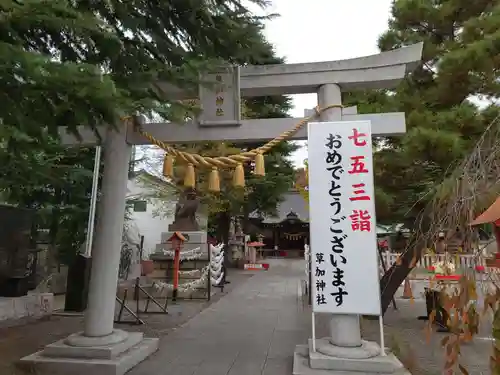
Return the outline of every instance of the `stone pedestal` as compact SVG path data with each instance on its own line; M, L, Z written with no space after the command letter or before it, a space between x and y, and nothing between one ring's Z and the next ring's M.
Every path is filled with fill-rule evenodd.
M89 338L82 335L82 333L72 335L65 339L46 346L43 350L21 359L19 366L29 371L35 370L37 374L58 375L122 375L153 353L158 349L159 339L155 338L144 338L143 333L135 332L128 333L120 330L115 330L112 334L102 338ZM108 341L118 341L113 343Z
M205 284L201 287L190 290L184 290L183 285L191 283L199 279L202 275L201 270L209 264L210 256L207 241L207 233L202 231L182 231L181 233L186 239L180 252L181 256L181 260L180 271L190 271L179 275L179 288L177 296L178 299L200 299L209 298L210 290L208 285L209 281L208 275ZM173 254L165 254L164 251L173 252L171 245L168 241L175 232L170 231L161 233L161 244L156 244L156 252L150 255L150 259L154 262L154 270L149 276L150 280L161 282L167 282L167 284L173 284L174 257ZM188 254L196 248L200 249L202 253L201 257L190 260ZM172 289L167 289L161 293L168 297L172 297Z
M228 244L229 246L229 257L230 263L231 261L233 265L237 265L239 261L243 262L244 264L245 258L245 244L242 238L237 237L233 239L230 239Z
M257 261L257 251L255 247L249 247L249 251L248 249L249 254L248 259L248 263L255 264Z
M293 370L293 375L361 375L366 374L403 375L410 374L401 363L394 355L389 353L384 356L380 355L380 348L378 344L373 342L362 341L361 346L352 348L342 347L332 345L329 338L325 338L316 340L316 352L312 351L312 340L310 339L308 345L297 345L294 353ZM333 355L324 354L326 351Z

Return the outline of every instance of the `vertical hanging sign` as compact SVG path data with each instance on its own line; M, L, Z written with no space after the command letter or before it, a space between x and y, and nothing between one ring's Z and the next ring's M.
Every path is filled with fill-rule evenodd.
M371 130L370 121L343 122L309 123L308 132L309 199L311 242L313 311L344 314L381 315L377 249L374 192Z
M241 121L240 96L240 74L238 66L230 66L208 73L201 78L202 84L199 89L200 102L202 111L199 120L200 125L205 126L213 126L230 125L235 126L240 125Z

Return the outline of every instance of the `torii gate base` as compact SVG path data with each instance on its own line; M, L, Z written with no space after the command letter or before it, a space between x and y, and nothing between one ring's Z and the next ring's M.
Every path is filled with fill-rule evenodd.
M377 355L370 358L351 358L353 353L345 353L346 357L334 357L317 352L313 352L312 347L312 341L310 338L309 345L299 345L295 348L293 363L293 375L375 375L412 375L392 353L385 356ZM363 341L363 347L359 354L362 355L368 350L378 353L380 349L378 345L372 342ZM328 338L316 340L316 346L324 346L330 344Z
M68 340L79 337L78 333L63 340L58 341L45 347L43 351L31 355L22 359L20 365L28 373L48 375L123 375L159 349L159 338L145 338L142 332L127 332L116 329L113 334L118 338L124 339L117 344L104 344L98 345L92 344L86 347L82 345L76 346L69 345Z

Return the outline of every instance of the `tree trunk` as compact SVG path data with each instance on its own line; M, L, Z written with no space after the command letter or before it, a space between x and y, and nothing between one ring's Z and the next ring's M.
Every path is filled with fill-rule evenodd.
M57 272L61 271L60 270L60 256L58 242L57 244L60 225L61 213L61 208L63 201L62 191L60 188L56 188L54 194L54 204L51 215L50 220L49 230L48 237L49 242L48 245L48 274L50 275L55 267L57 267Z
M219 241L223 243L224 255L224 265L227 267L231 265L231 258L229 242L230 232L229 234L230 228L230 222L231 218L228 212L222 212L218 214L216 236Z
M250 233L250 218L249 220L250 213L248 209L248 205L245 205L243 210L243 214L241 220L241 227L242 231L245 235Z
M424 248L425 243L423 241L413 242L413 240L401 256L400 260L393 264L384 274L380 282L381 292L381 302L382 314L386 314L385 313L399 287L404 281L420 258Z

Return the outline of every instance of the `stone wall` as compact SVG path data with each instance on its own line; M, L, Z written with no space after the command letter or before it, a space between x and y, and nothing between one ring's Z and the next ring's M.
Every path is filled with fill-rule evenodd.
M178 299L207 299L211 295L211 291L208 274L206 275L205 280L202 284L195 287L189 287L198 283L195 282L202 277L202 270L207 267L210 261L210 256L207 243L207 233L201 232L181 232L187 239L180 252L181 257L179 281ZM150 259L154 261L154 270L152 274L148 275L148 279L155 283L158 289L154 296L166 296L170 298L172 295L172 290L174 263L174 259L170 244L168 242L174 232L165 232L161 234L162 242L156 246L156 252L150 255ZM190 259L189 254L196 249L200 250L196 252L200 255Z
M19 325L34 320L43 318L52 314L54 307L54 298L52 293L30 293L26 296L12 298L6 297L0 297L0 327Z

